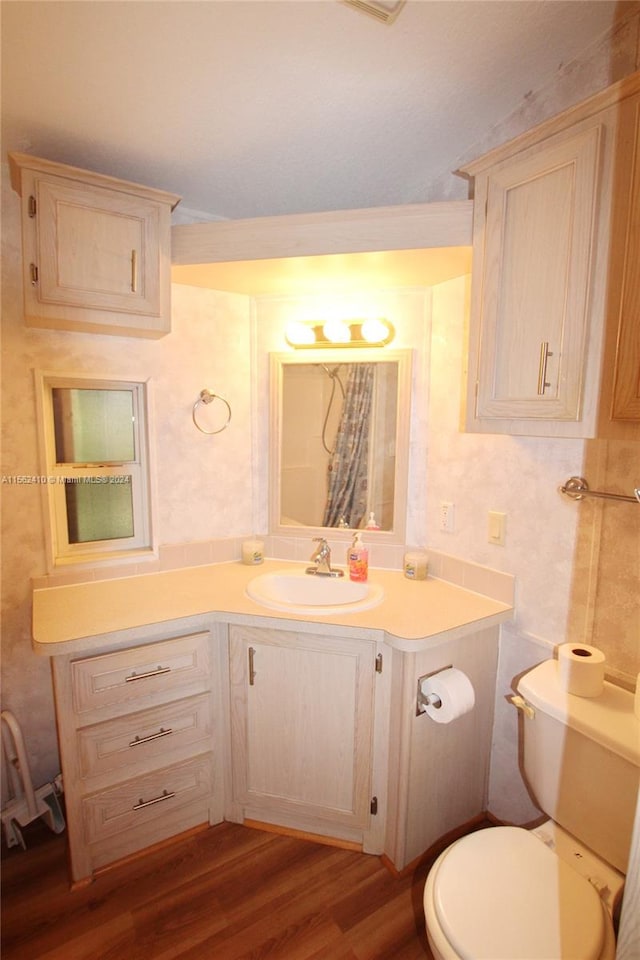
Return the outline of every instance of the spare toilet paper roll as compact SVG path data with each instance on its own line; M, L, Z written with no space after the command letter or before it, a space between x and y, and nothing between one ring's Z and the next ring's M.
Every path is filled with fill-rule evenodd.
M559 677L561 687L569 693L577 696L591 698L599 696L603 692L604 680L605 656L598 648L586 645L567 643L559 646L558 651Z
M429 717L439 723L448 723L470 711L475 705L475 693L470 680L461 670L451 667L424 679L421 683L420 688L425 697L434 697L435 703L426 706L425 711ZM440 705L436 705L439 699Z

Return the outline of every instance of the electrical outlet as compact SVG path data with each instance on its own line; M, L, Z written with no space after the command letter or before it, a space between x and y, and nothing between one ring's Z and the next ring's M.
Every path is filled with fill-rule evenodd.
M454 504L449 502L440 502L439 513L439 530L452 533L455 528L455 511Z

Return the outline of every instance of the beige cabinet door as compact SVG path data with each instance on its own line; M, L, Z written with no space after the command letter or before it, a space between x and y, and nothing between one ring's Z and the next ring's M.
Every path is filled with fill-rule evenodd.
M160 284L158 256L160 207L154 203L97 187L86 186L61 179L38 179L36 183L39 257L38 262L38 297L41 302L144 315L158 315L160 310Z
M12 185L21 198L23 252L24 313L26 326L107 334L159 338L170 331L170 245L171 211L180 198L173 194L24 154L10 153L9 157Z
M262 811L271 822L296 826L300 819L365 828L369 822L373 709L374 645L370 642L240 627L230 629L233 783L234 800L250 811L250 816L259 818Z
M475 179L473 258L465 428L470 431L535 436L637 438L640 421L640 274L638 268L640 220L639 71L467 165L463 172Z
M477 418L579 420L588 313L591 261L602 130L597 122L572 138L551 139L500 164L487 174L485 242L483 269L476 413Z

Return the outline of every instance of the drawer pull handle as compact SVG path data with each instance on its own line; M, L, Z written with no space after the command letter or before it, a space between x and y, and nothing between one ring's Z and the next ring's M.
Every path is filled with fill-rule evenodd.
M132 249L131 254L131 292L136 294L137 290L137 251L134 249Z
M175 792L169 792L165 789L161 795L146 801L140 799L138 803L133 806L132 810L139 810L155 804L175 797Z
M134 672L125 678L125 682L129 683L134 681L147 679L165 674L171 672L171 668L158 666L156 670L150 671L145 673L137 674Z
M546 380L547 374L547 368L548 358L554 355L549 349L549 341L542 341L540 351L539 368L537 394L542 397L545 393L546 388L550 387L551 383Z
M254 664L255 654L256 650L252 647L248 647L249 673L249 685L255 685L255 680L256 672Z
M144 737L137 736L129 743L129 747L134 747L157 739L169 735L173 733L172 728L163 729L162 726L158 732Z

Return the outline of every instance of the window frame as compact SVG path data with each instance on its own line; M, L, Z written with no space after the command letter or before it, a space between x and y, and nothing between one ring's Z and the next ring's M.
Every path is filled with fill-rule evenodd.
M35 371L42 470L42 488L46 506L45 528L50 565L55 568L72 564L94 564L100 562L154 556L151 492L149 460L148 401L148 382L113 378L92 377ZM134 461L100 463L57 462L53 397L53 388L99 390L130 390L132 394L134 446ZM66 478L76 482L84 477L95 477L99 483L109 482L110 477L131 476L131 484L134 532L132 537L96 540L74 543L69 543L67 508L65 492Z

